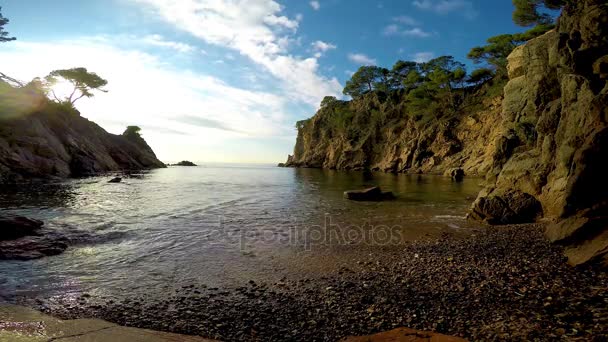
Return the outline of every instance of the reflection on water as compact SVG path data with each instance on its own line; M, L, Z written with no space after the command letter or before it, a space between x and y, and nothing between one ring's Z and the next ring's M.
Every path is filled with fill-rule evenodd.
M462 183L454 183L448 178L439 176L395 175L379 173L341 172L311 169L287 169L263 166L212 165L204 167L162 169L126 179L121 184L110 184L102 177L42 186L7 188L0 195L0 207L5 211L42 219L53 229L70 231L75 228L96 235L114 237L88 241L72 247L62 255L31 262L0 262L0 296L41 294L46 295L87 292L119 296L139 291L163 293L167 288L190 282L197 282L214 286L239 284L250 279L270 279L291 272L320 273L332 271L331 265L347 264L360 249L381 251L384 245L435 236L443 232L466 232L469 227L463 215L479 190L477 179L467 179ZM377 203L348 202L342 198L343 191L377 185L398 195L397 201Z

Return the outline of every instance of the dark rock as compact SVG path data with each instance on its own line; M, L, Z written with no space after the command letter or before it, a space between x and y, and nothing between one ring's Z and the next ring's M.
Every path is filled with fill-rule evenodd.
M42 258L48 256L58 255L65 251L68 247L69 240L64 236L58 233L52 232L45 232L37 236L26 236L15 240L7 241L0 241L0 260L29 260Z
M458 182L462 182L465 176L465 171L461 168L453 168L455 169L450 169L445 172L446 177L447 176L450 176L454 181Z
M539 201L532 195L518 191L511 190L504 193L492 193L486 196L480 196L475 202L469 214L469 218L476 220L484 221L490 224L512 224L531 223L536 221L542 214L542 207Z
M173 164L173 166L180 166L193 167L198 166L194 163L189 161L182 161L176 164Z
M344 191L344 198L349 200L358 201L376 201L391 200L396 198L392 192L384 192L378 187L374 187L362 190Z
M276 166L283 168L287 166L286 165L285 163L280 163Z
M122 182L122 178L118 177L114 178L107 182L110 183L118 183Z
M37 232L44 224L42 221L30 219L25 217L15 216L7 216L5 217L0 217L0 241L5 240L12 240L26 236L35 235Z

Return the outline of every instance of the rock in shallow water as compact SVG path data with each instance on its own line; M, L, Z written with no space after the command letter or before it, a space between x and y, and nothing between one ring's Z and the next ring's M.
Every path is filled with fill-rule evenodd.
M0 217L0 260L30 260L60 254L67 249L69 241L65 236L59 233L50 231L44 231L42 228L44 224L42 221L16 216L9 216L7 217Z
M392 192L384 192L378 187L374 187L362 190L344 191L344 198L349 200L358 201L376 201L391 200L396 198Z
M44 224L42 221L30 219L25 217L15 216L5 216L0 218L0 241L5 240L10 240L20 238L26 236L35 234Z

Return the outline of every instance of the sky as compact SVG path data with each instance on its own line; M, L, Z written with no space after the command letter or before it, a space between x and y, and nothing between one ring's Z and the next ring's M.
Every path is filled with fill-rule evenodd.
M0 0L3 15L11 20L5 28L17 41L3 44L0 48L0 71L24 81L47 75L52 70L83 66L108 80L107 93L99 93L93 98L80 100L76 105L84 117L96 122L111 133L121 134L128 125L140 125L144 137L162 161L173 162L185 159L202 162L279 163L292 153L296 137L295 122L313 116L322 98L328 95L341 97L344 84L360 66L372 64L390 68L398 59L421 61L448 54L467 64L469 71L477 67L466 59L467 52L493 35L523 31L511 22L512 0L138 0Z

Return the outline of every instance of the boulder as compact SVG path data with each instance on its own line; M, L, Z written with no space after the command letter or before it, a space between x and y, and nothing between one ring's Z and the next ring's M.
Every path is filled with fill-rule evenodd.
M407 328L400 328L393 330L368 336L348 337L342 340L342 342L465 342L467 341L461 338L444 335L437 333L425 331L420 331Z
M110 183L118 183L122 182L122 178L118 177L114 178L107 182Z
M494 192L484 196L480 195L474 203L471 211L468 216L470 219L482 221L491 224L503 225L506 224L513 224L532 223L542 216L542 207L540 202L532 195L516 190L510 190L503 193L498 192Z
M280 163L276 166L283 168L287 167L286 166L286 163Z
M44 224L42 221L30 219L25 217L17 216L7 216L3 217L0 217L0 241L7 240L12 240L20 238L26 236L35 235L37 232Z
M396 198L392 192L384 192L378 187L373 187L362 190L353 190L344 192L344 198L349 200L358 201L376 201L391 200Z

